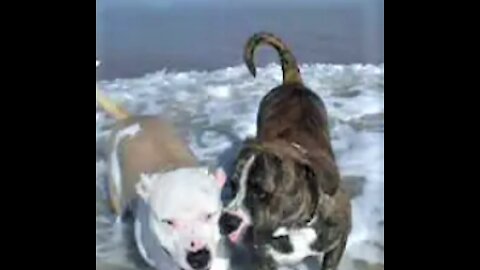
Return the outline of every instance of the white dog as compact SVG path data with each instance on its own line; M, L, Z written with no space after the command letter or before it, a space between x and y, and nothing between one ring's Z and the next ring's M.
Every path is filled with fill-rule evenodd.
M109 178L108 185L111 208L120 217L128 210L135 216L135 239L139 252L149 265L160 270L173 270L177 269L190 270L219 270L228 269L228 260L219 256L221 240L218 222L222 208L220 192L227 178L221 169L214 174L209 173L207 168L199 166L194 156L183 141L181 141L171 125L153 116L133 116L110 101L97 89L96 94L98 103L104 110L117 119L117 124L111 136L109 154Z

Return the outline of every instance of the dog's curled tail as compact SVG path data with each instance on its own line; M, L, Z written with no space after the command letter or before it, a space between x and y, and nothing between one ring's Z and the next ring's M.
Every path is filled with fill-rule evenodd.
M127 111L120 107L112 101L102 94L98 88L96 88L96 99L101 108L117 120L123 120L129 118L129 114Z
M117 120L123 120L127 118L129 118L129 113L125 110L120 107L101 93L97 86L96 91L96 99L100 107ZM100 64L100 61L96 60L96 67L98 68Z
M283 72L283 84L303 84L299 68L295 57L291 51L282 40L271 33L265 32L256 33L249 38L245 46L244 51L244 61L248 68L251 74L255 77L256 75L256 69L254 61L254 56L255 52L259 45L269 45L273 47L277 52L280 58L282 68Z

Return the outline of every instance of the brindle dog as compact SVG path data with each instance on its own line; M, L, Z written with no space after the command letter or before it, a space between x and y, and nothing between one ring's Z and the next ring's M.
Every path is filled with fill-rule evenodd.
M259 45L266 44L271 46L279 53L283 74L283 84L273 89L262 99L257 120L258 129L256 138L247 140L236 159L235 169L231 179L232 188L237 195L230 207L233 211L244 210L251 220L250 237L245 235L244 242L252 243L257 256L256 269L276 269L282 265L297 264L307 257L312 256L318 257L323 270L336 270L343 255L351 226L351 210L350 201L340 184L340 176L330 141L329 126L326 109L320 97L304 85L300 73L295 57L282 41L270 33L257 33L248 40L245 48L244 59L251 74L257 76L253 58L255 51Z

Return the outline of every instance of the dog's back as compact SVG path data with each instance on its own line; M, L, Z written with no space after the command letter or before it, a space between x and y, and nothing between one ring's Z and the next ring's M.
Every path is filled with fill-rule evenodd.
M261 141L272 141L280 139L299 144L309 150L320 149L328 152L333 158L333 152L330 144L329 127L327 115L323 102L318 96L301 84L288 84L277 87L270 92L261 102L257 122L258 129L257 138Z
M261 101L257 118L257 134L256 139L260 142L284 141L296 146L308 152L308 158L314 168L325 173L320 185L327 194L334 194L338 189L340 182L340 177L335 162L335 158L330 139L328 118L325 106L320 97L304 85L295 56L282 40L270 33L261 32L254 35L247 42L244 52L244 60L252 75L257 76L253 58L258 47L264 44L273 47L279 55L283 74L283 83L271 90Z
M196 159L184 141L182 141L172 125L156 117L150 116L142 116L140 117L131 117L118 123L111 137L110 146L110 160L109 165L110 177L109 186L111 202L113 208L117 214L121 214L126 207L136 196L135 186L139 180L141 174L148 174L170 170L183 167L193 167L197 165Z
M244 55L244 60L251 74L256 77L256 70L253 57L257 48L261 45L268 45L274 48L277 52L279 56L283 73L283 83L269 92L261 101L257 121L257 139L261 141L273 141L278 139L302 145L305 149L322 149L322 151L327 151L333 158L333 152L330 145L329 127L326 109L321 99L314 93L304 85L296 59L292 52L281 39L270 33L265 32L261 32L254 35L250 38L245 46Z
M137 116L131 115L125 110L115 104L107 98L97 89L96 92L97 101L102 108L118 121L110 136L109 155L109 164L108 169L109 179L108 183L109 199L112 209L117 215L122 215L131 203L136 197L136 185L140 179L141 174L151 174L175 169L185 167L192 167L197 166L197 161L193 154L171 124L155 116Z

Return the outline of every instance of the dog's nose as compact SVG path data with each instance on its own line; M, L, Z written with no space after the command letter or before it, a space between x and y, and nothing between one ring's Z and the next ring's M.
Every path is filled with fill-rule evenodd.
M198 240L193 240L192 242L191 240L190 247L190 251L195 252L199 250L204 248L205 246L202 241Z
M242 222L241 218L235 215L229 214L231 213L223 213L219 221L221 234L226 235L228 235L237 230L240 226Z
M189 252L187 255L187 262L191 265L193 269L200 270L204 269L208 266L211 259L211 255L209 250L207 249L203 249L196 252Z

